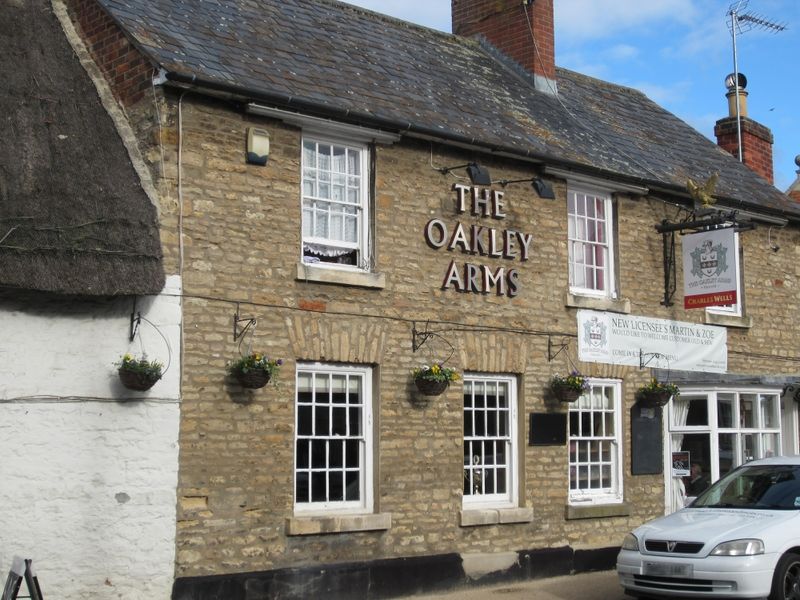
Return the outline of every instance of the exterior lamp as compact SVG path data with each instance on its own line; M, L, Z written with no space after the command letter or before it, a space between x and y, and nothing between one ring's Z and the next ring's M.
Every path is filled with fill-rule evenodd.
M536 191L540 198L547 199L555 199L556 197L552 185L546 182L542 179L537 177L532 180L532 186Z
M536 177L531 179L507 180L499 180L498 183L504 187L509 184L524 182L531 182L532 186L536 191L540 198L547 199L555 199L556 197L552 185L546 182L539 177Z
M445 174L449 173L450 171L466 167L468 175L473 185L479 185L490 186L492 182L490 174L488 170L474 162L452 167L443 167L438 169L440 173Z

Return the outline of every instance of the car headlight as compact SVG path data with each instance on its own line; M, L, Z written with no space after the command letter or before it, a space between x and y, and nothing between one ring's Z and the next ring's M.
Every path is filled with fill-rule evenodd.
M763 554L765 551L763 542L758 539L741 539L722 543L718 545L712 550L711 555L716 556L749 556Z
M628 533L623 540L621 548L624 550L639 551L639 546L638 539L632 533Z

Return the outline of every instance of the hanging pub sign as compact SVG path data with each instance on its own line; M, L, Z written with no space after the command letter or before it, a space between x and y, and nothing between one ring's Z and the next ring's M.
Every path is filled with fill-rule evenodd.
M684 305L686 309L737 304L737 283L738 279L734 230L733 226L728 228L688 234L683 237Z
M658 319L587 310L578 310L577 315L579 361L622 365L641 366L646 361L648 365L677 370L725 373L727 369L727 328L670 320Z
M428 221L423 232L427 244L432 248L438 250L443 248L466 255L523 262L528 260L533 236L513 229L503 229L476 223L450 222L435 218ZM505 265L493 266L452 259L447 267L441 289L454 289L459 292L504 295L510 298L516 296L520 290L519 272L515 268ZM499 220L505 219L504 192L487 188L454 184L456 213L460 214L469 213L475 218L488 218Z

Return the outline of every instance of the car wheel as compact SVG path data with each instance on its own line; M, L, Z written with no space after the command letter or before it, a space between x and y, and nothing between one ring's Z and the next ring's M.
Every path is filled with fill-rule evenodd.
M800 600L800 555L792 553L786 553L778 562L773 577L771 593L768 600Z

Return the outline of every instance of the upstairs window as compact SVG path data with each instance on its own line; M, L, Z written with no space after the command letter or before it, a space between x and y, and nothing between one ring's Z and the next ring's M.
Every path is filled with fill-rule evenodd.
M614 276L613 234L612 227L612 204L610 195L603 192L575 189L568 190L568 231L569 277L570 291L577 294L612 298L616 296Z
M302 162L302 238L302 256L305 263L337 266L365 270L369 270L368 249L369 216L368 211L368 149L366 145L348 144L322 139L305 137L303 141Z

